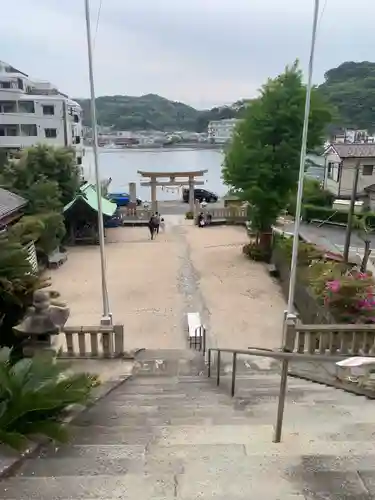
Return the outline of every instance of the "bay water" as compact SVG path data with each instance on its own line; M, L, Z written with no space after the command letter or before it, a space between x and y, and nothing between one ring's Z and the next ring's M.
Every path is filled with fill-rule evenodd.
M99 148L99 158L100 174L102 179L112 179L109 189L110 192L129 192L129 182L137 182L137 196L146 201L150 201L150 188L141 186L141 177L137 171L160 172L208 170L202 179L206 183L202 187L216 193L220 196L225 195L228 189L223 183L221 170L224 157L222 151L213 149L178 148L174 149L109 149ZM90 182L94 181L94 163L93 152L91 148L87 148L83 164L86 177ZM181 199L181 189L158 188L157 196L160 201ZM310 157L317 166L310 167L307 173L310 177L322 178L323 172L321 157Z

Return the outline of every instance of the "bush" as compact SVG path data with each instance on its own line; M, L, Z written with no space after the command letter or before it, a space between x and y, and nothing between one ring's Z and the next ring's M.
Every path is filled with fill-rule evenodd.
M249 258L255 261L262 262L270 262L271 255L269 250L264 248L258 245L255 241L244 245L242 250L244 255L245 255Z
M363 273L356 271L352 271L336 279L327 281L325 285L324 296L324 304L329 307L334 315L339 321L347 323L375 323L375 284L371 273Z
M194 218L194 213L191 211L187 211L185 214L185 219L189 220L193 220Z
M83 404L89 401L92 388L98 385L97 377L86 374L70 374L66 372L66 365L56 364L51 356L39 356L29 359L23 359L12 366L10 349L4 347L0 352L0 442L18 450L24 449L30 441L39 436L45 436L56 441L63 442L67 440L68 433L62 422L63 414L72 404Z

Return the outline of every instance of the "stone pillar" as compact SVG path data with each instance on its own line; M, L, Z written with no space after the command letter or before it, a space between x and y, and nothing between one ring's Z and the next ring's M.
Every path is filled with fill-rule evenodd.
M129 198L130 203L132 203L136 204L137 199L136 194L136 183L134 182L130 182L129 185Z
M158 211L156 195L156 188L157 184L156 179L155 177L151 177L151 210L154 212Z
M194 212L194 201L195 203L194 194L194 179L191 177L189 177L189 210L192 212Z

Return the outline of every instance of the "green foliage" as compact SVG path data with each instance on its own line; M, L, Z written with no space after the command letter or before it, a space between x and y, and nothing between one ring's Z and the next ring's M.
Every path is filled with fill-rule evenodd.
M187 211L185 214L185 219L189 220L193 220L194 218L194 212L190 211Z
M292 67L286 68L285 72L273 80L269 80L262 88L260 97L254 100L247 106L245 119L239 124L231 145L226 154L223 169L223 177L226 184L238 190L244 200L248 201L251 206L251 223L254 230L267 231L276 221L279 214L287 205L290 194L295 188L298 179L299 161L306 91L302 81L302 74L296 62ZM314 88L311 98L311 108L309 125L308 148L312 149L321 144L324 129L331 117L329 109Z
M326 207L330 208L335 198L333 194L327 190L322 189L319 181L315 179L305 178L304 182L302 202L306 205L313 205L321 207ZM287 210L290 215L295 215L296 203L296 198L297 194L296 190L290 195L290 200L287 206Z
M12 330L13 326L20 321L28 306L31 305L32 295L34 291L41 286L39 278L32 273L31 265L27 259L26 254L21 244L16 240L9 238L8 233L0 234L0 345L14 346L15 339Z
M23 243L23 244L32 241L36 242L36 248L39 253L47 255L56 249L62 240L66 232L64 223L63 214L56 212L50 212L48 213L41 213L34 215L25 216L18 222L10 228L10 233L11 237Z
M42 435L56 441L63 442L68 438L67 430L62 423L62 418L66 410L73 404L84 404L89 401L92 388L98 385L97 378L87 374L70 374L66 372L66 366L54 362L52 356L39 356L29 359L23 359L12 365L11 360L11 351L5 348L0 351L0 442L18 450L24 449L27 445L29 440L34 440Z
M352 62L348 61L326 72L325 77L325 82L318 88L320 93L333 105L337 108L338 114L335 123L340 126L363 129L367 129L371 132L375 131L375 63L366 61L360 62Z
M270 260L271 254L269 250L261 247L254 241L244 245L242 250L244 255L245 255L252 260L259 262L269 262Z
M74 198L79 188L80 182L79 170L75 162L74 151L66 148L56 148L39 145L21 152L19 159L9 161L4 167L0 175L0 184L11 191L17 193L29 201L25 210L26 216L13 226L11 230L12 237L23 243L33 240L36 244L38 255L44 256L54 250L60 243L65 233L65 228L62 213L62 207Z
M52 186L42 188L41 185L49 181L58 185L58 193L57 198L63 206L69 202L75 197L80 185L80 179L79 168L76 164L74 150L67 148L56 148L43 145L38 145L27 149L22 152L19 160L10 161L3 170L0 177L0 184L4 187L24 197L28 200L32 201L32 195L43 195L43 190L47 190L50 195L53 189ZM39 183L39 187L30 194L29 189Z
M144 130L148 129L172 131L175 130L196 130L196 122L200 112L194 108L185 104L178 102L174 102L154 94L149 94L139 97L117 95L113 96L103 96L96 99L98 123L103 126L113 127L117 130ZM83 108L84 124L91 126L90 113L90 103L89 99L77 99Z

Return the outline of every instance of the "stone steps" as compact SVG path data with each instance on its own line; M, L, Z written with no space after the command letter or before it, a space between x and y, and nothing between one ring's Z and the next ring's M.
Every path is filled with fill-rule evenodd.
M138 364L138 375L119 387L97 405L84 412L74 423L71 443L59 447L49 446L36 458L27 458L15 477L3 480L0 485L0 498L4 500L86 500L90 499L183 500L211 499L222 500L248 500L252 498L266 500L373 500L375 496L375 428L374 422L375 402L320 385L296 379L289 379L282 443L274 444L272 440L276 413L279 376L273 364L271 371L255 368L238 378L235 399L229 396L230 375L224 375L218 388L215 378L207 379L202 368L202 357L189 351L151 352L144 351Z

